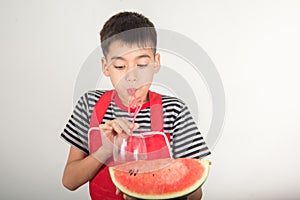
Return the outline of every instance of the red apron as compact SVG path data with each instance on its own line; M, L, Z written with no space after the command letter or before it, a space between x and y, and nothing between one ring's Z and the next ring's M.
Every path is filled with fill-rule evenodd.
M163 123L163 116L161 95L154 92L149 91L150 112L151 122L151 130L158 133L154 134L145 134L145 139L148 156L147 159L151 159L166 158L171 157L169 150L170 134L164 134ZM90 154L96 151L102 144L99 130L99 126L102 122L102 120L111 101L116 93L115 90L110 90L103 94L96 104L93 111L90 122L89 141L89 146ZM91 181L89 185L90 195L93 200L123 200L123 194L117 195L115 194L116 188L112 182L109 173L107 165L103 165L99 171ZM113 162L113 158L110 158L107 163Z

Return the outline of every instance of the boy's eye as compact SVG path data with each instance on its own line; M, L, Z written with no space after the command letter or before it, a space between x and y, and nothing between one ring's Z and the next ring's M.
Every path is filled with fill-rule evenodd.
M117 69L124 69L125 67L125 65L115 65L114 67Z
M148 64L138 64L137 66L141 68L144 68L148 66Z

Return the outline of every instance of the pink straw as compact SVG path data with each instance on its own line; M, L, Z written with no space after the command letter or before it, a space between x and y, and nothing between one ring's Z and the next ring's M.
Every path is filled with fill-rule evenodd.
M132 121L133 128L131 129L131 133L132 135L133 131L135 120L137 116L137 115L141 109L142 105L142 98L140 97L136 97L135 92L132 94L132 98L130 102L129 101L128 112L129 116L133 118ZM132 114L130 111L130 109L135 109L134 113Z

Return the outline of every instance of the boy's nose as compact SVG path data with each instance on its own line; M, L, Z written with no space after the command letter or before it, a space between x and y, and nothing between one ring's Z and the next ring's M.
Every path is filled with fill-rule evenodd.
M135 76L131 75L130 75L126 77L126 81L130 83L134 83L138 80L137 79Z
M136 70L132 70L128 72L126 76L126 81L130 83L130 84L134 84L137 80L137 77Z

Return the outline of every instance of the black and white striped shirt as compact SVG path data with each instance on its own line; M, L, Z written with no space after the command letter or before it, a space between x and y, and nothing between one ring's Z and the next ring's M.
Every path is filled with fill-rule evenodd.
M173 157L176 158L182 157L201 158L210 154L210 152L187 107L182 101L177 98L164 95L162 95L162 102L164 121L164 132L170 133L170 145ZM96 90L94 91L90 91L84 94L78 101L72 114L61 135L62 138L85 153L89 155L88 140L88 132L90 124L90 119L95 105L101 96L105 91ZM112 100L105 114L102 122L104 123L117 117L124 117L131 120L127 112L118 107L114 101ZM141 110L138 114L135 122L139 124L140 126L139 130L147 131L151 131L150 112L150 107Z

